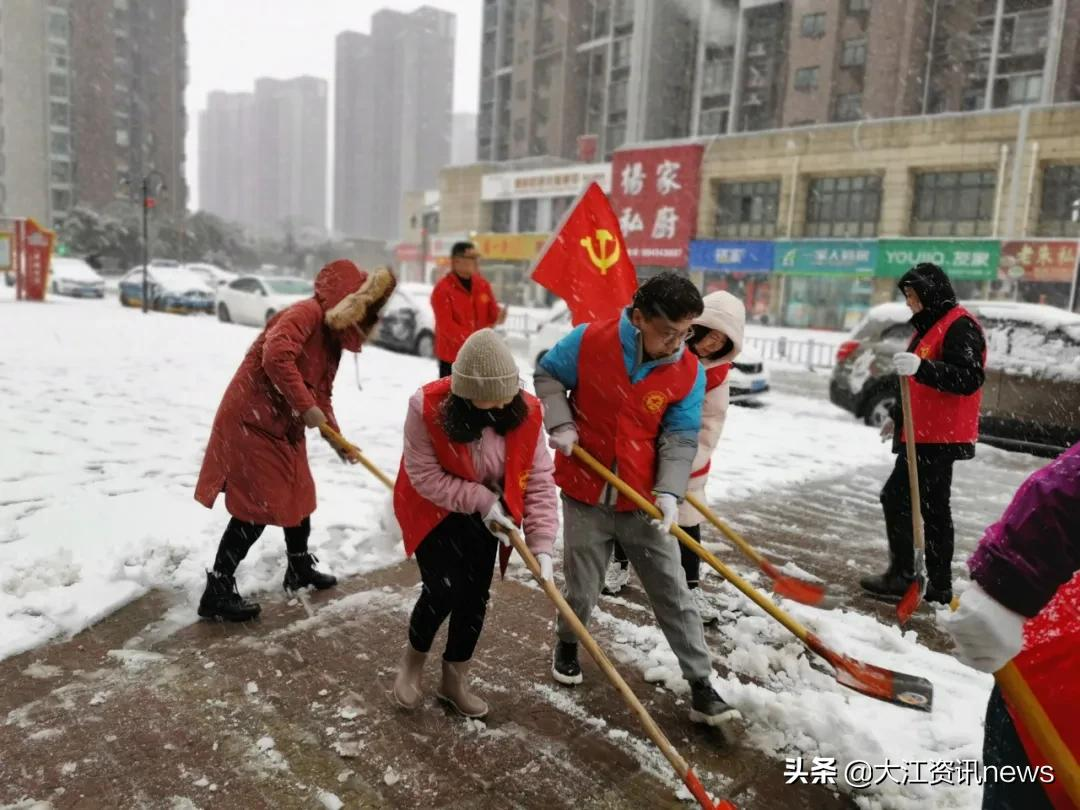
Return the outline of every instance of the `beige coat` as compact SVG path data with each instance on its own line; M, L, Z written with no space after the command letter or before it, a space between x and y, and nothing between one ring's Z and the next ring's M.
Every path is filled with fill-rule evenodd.
M705 310L693 323L724 332L733 342L732 350L716 359L701 359L702 366L707 370L720 364L732 362L741 350L744 338L745 307L742 301L726 291L716 291L704 297ZM692 467L694 471L702 469L712 457L722 433L729 402L729 381L725 380L721 385L707 392L702 411L702 425L698 438L698 448ZM685 501L679 508L678 523L684 526L697 526L703 519L700 513ZM703 500L708 474L690 478L688 492Z

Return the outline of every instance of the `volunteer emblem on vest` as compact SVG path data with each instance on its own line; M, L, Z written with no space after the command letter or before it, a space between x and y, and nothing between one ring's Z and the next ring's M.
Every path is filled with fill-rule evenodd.
M482 293L479 297L479 299L480 303L485 304L490 300L488 295L486 293Z
M526 470L521 473L518 480L518 485L521 491L521 492L525 492L527 485L527 481L529 477L529 471Z
M664 408L667 403L667 395L661 391L653 390L644 395L642 402L647 411L654 414L659 412Z
M621 249L618 240L606 229L597 229L594 234L598 250L594 252L593 245L593 237L585 237L580 240L580 245L586 249L589 259L593 265L599 269L601 275L606 275L607 270L615 264L620 258ZM609 253L604 249L609 242L614 242L613 250Z
M926 359L930 356L931 352L931 348L928 346L921 346L917 351L918 356L922 359Z

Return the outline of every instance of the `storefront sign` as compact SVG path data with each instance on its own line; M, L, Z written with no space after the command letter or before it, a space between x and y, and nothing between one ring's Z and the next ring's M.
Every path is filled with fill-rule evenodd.
M884 239L878 241L878 253L875 275L880 277L899 278L917 264L924 262L936 263L954 280L981 281L995 279L998 274L1001 243L995 240L960 239L950 240L908 239Z
M700 166L703 148L700 144L686 146L631 149L616 152L613 159L611 203L619 219L631 259L637 264L684 268L687 264L689 243L695 231L698 205Z
M611 178L611 163L588 163L554 168L492 174L483 176L481 182L481 199L485 201L570 196L575 197L587 188L590 183L595 182L606 192L610 190Z
M540 234L534 233L520 234L482 233L476 235L472 240L482 259L510 261L532 261L549 238L549 234Z
M769 241L695 240L690 243L689 254L689 264L692 269L710 272L763 273L773 270L774 254L774 243Z
M1002 242L999 269L999 277L1041 282L1071 283L1076 272L1078 256L1078 242L1070 240L1026 240Z
M776 272L792 275L853 275L873 273L876 265L878 246L875 240L800 240L796 241L779 241L775 243L773 268Z

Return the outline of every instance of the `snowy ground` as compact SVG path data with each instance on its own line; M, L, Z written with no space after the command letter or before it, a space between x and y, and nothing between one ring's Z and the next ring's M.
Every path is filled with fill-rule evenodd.
M179 591L186 599L166 617L177 628L189 623L226 516L221 504L211 513L194 502L192 491L218 398L256 332L208 318L138 313L110 301L58 301L37 305L0 300L0 420L6 433L0 469L0 659L79 630L153 588ZM877 703L838 687L781 628L727 587L715 592L726 618L714 641L723 675L720 689L747 715L749 744L774 756L835 757L840 761L956 760L979 757L988 678L920 645L919 635L852 609L827 612L788 603L784 607L839 649L862 660L933 679L936 690L934 713L926 714ZM773 391L767 407L732 409L708 493L713 502L812 498L817 485L885 467L892 458L870 430L820 399ZM369 571L400 561L400 546L387 527L386 492L360 468L344 467L320 440L309 443L320 498L311 542L322 560L340 576ZM359 357L360 390L349 358L344 359L335 390L335 410L345 433L388 473L396 469L407 396L433 376L433 363L372 348ZM684 690L668 646L640 604L613 599L597 618L614 647L615 657L680 695ZM897 786L889 782L858 797L865 808L976 807L978 788ZM280 533L270 528L240 571L240 588L247 592L278 588L282 571ZM1002 489L986 496L1004 505L1008 492L1036 462L989 451L987 464L1002 466ZM623 747L649 771L667 773L657 753L632 734ZM844 543L863 543L866 526L842 529ZM981 501L980 520L994 510ZM858 495L872 506L876 491Z

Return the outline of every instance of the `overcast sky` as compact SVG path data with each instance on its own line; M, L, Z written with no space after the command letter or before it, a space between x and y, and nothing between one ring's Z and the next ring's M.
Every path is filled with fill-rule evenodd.
M188 45L189 82L186 94L188 121L186 152L187 180L192 192L189 207L194 211L198 202L198 113L205 108L207 94L213 90L252 91L256 77L288 78L306 74L326 79L329 83L329 133L333 132L333 97L334 39L341 30L370 31L370 15L384 7L407 12L425 4L457 14L455 66L454 111L477 111L480 53L482 0L432 0L426 4L417 0L198 0L189 0L186 24Z

